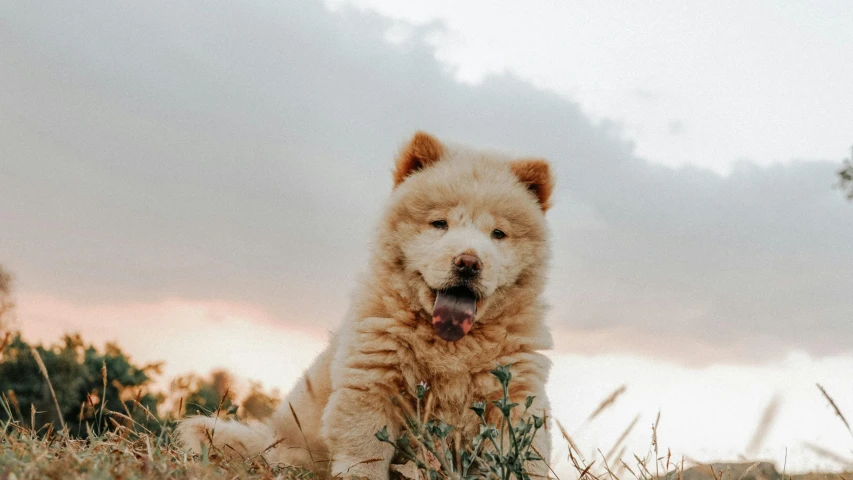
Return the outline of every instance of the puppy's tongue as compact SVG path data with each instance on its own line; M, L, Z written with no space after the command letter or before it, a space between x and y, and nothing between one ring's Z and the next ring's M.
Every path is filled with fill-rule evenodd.
M469 332L473 324L477 308L475 295L469 289L462 287L457 287L444 291L439 291L436 296L436 300L434 305L433 324L437 335L444 340L454 342L460 339Z

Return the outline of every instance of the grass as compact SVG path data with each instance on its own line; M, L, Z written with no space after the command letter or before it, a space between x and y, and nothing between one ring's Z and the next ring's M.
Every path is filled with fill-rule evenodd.
M206 450L199 456L190 456L171 441L175 421L159 419L137 401L134 408L139 407L157 426L154 432L134 420L131 411L119 412L107 409L102 401L98 414L98 423L108 422L113 428L98 434L87 422L85 431L73 436L63 422L58 430L50 423L38 430L35 426L36 411L30 410L30 425L25 422L16 401L3 394L0 398L0 406L5 411L7 420L0 422L0 480L50 479L178 479L192 478L218 480L249 479L253 480L282 479L302 480L315 477L309 471L291 466L270 464L262 457L235 461L215 449ZM49 375L37 351L33 348L33 353L44 378L61 422L62 416ZM102 368L104 390L107 384L106 368Z
M225 456L212 451L200 456L189 456L171 442L173 422L162 424L159 433L155 433L134 422L129 416L119 412L105 410L104 414L115 429L99 435L88 427L86 438L74 438L63 430L56 431L49 427L39 431L16 420L4 422L0 427L0 478L5 479L129 479L176 479L193 478L219 480L232 479L303 479L313 477L307 471L283 465L270 465L261 458L237 461L231 461ZM8 401L4 398L1 404L11 416Z
M51 424L35 429L35 411L31 410L29 426L16 405L3 393L0 403L9 420L0 422L0 479L172 479L313 479L315 475L303 469L283 464L269 464L263 456L235 459L210 445L198 456L189 455L172 443L174 421L158 419L142 405L138 405L158 427L149 429L135 421L131 411L119 412L101 407L99 415L114 428L97 434L87 423L83 438L73 436L63 424L57 429ZM403 464L392 468L396 477L411 480L471 480L481 478L495 480L533 480L526 468L527 462L541 460L532 445L534 437L540 433L545 420L527 413L534 399L528 396L522 404L513 403L508 394L511 375L508 365L492 371L503 387L504 397L489 404L478 402L471 406L482 422L480 434L471 439L462 439L453 427L430 417L430 404L421 405L430 387L423 383L416 391L417 402L413 409L401 402L401 421L406 426L402 434L392 439L386 428L364 441L380 441L392 444ZM635 418L606 452L600 450L586 459L560 422L554 420L568 446L568 458L575 471L571 480L682 480L702 478L709 480L751 480L759 477L760 463L733 465L698 465L685 470L685 459L678 460L659 446L657 435L660 413L652 427L651 444L645 456L626 454L625 440L639 421ZM788 475L782 467L781 480L853 480L851 473ZM622 386L609 395L590 416L588 422L613 405L626 389ZM849 423L828 392L818 384L820 391L853 438ZM487 423L485 410L492 407L499 410L502 416L497 425ZM40 370L59 410L47 370L40 363ZM831 460L833 453L826 451L825 456ZM811 450L821 455L820 446ZM512 415L517 408L521 415ZM548 466L552 476L558 478Z
M33 479L110 479L114 478L131 479L181 479L185 478L216 479L299 479L309 476L307 472L284 466L276 466L257 461L229 462L225 459L219 460L214 456L189 457L161 436L121 428L113 432L85 439L73 439L59 432L40 436L28 428L17 425L5 425L0 452L0 478Z

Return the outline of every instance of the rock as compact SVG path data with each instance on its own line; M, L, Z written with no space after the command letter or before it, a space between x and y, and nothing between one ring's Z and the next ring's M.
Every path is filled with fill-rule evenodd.
M776 469L774 464L769 462L748 462L744 463L717 463L697 465L684 471L681 480L781 480L781 475ZM670 474L669 478L678 480L678 471L674 475ZM714 473L710 472L713 467Z

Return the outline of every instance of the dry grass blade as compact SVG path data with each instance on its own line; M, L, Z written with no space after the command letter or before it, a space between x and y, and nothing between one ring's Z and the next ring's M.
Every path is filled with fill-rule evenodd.
M779 409L780 401L778 395L773 397L764 409L761 418L749 443L746 448L745 453L747 458L753 458L757 454L761 447L775 421Z
M668 447L667 450L667 455L666 459L665 472L668 472L669 470L671 455L671 451Z
M288 401L288 406L300 432L302 432L302 428L301 423L291 403L289 402Z
M150 437L145 436L145 443L147 456L149 461L153 462L154 460L152 453L152 450L150 441Z
M718 477L713 465L709 464L708 466L709 466L712 476L713 476L714 480L721 480L722 476L722 469L720 472L721 477Z
M2 395L7 404L10 404L15 411L16 414L22 421L24 417L20 408L20 404L14 391L10 389L6 393ZM8 393L8 397L6 396Z
M654 449L655 457L655 468L656 470L655 475L655 479L660 477L658 466L659 464L658 435L657 435L659 423L661 415L661 411L659 410L654 424L652 428L652 444Z
M627 446L623 445L622 447L617 454L613 457L615 462L616 459L621 460L623 458L627 451ZM623 470L623 469L620 465L617 470L616 469L617 474L621 474Z
M227 443L226 442L223 446L229 449L237 454L243 461L247 461L245 455L231 445Z
M83 422L84 416L84 412L86 404L86 401L82 401L81 404L78 416L78 425L77 436L79 437Z
M613 454L617 452L619 448L636 425L640 418L640 414L637 414L633 420L618 438L605 457L605 461L609 461L613 459Z
M606 397L590 415L585 422L588 423L594 419L605 410L614 404L619 397L624 394L627 389L626 385L623 384L612 392L608 397Z
M739 476L738 480L741 480L753 470L760 465L761 462L756 462L752 464Z
M291 403L287 402L292 415L302 436L305 447L312 462L312 466L316 464L311 449L304 432L299 419Z
M258 458L260 458L264 463L268 465L268 464L264 456L267 452L275 448L279 445L286 440L286 438L282 438L275 441L255 456L250 458L249 461L252 461Z
M119 401L120 404L127 415L128 419L132 417L132 415L130 411L127 406L126 402L122 401ZM131 421L133 421L132 418Z
M221 398L214 416L214 422L213 427L210 433L211 438L214 435L218 420L222 407L230 392L230 387L226 387L226 388Z
M635 478L640 478L631 468L624 460L620 460L620 461L625 469L626 468Z
M101 402L99 414L99 424L103 421L103 417L106 400L107 375L107 370L104 359L102 364L101 373L102 377L102 381L103 387L100 402Z
M67 433L62 411L60 407L53 387L51 382L45 365L36 348L31 347L31 351L35 359L40 371L44 377L48 385L56 410L58 419L62 428L62 431ZM34 424L34 418L33 420L33 426Z
M390 397L394 406L399 408L393 409L398 416L398 419L405 421L409 421L412 419L419 419L416 411L404 397L400 393L395 393ZM427 416L425 412L424 419ZM398 411L402 409L402 413Z
M559 476L557 474L553 469L550 464L546 461L544 456L534 447L536 446L530 445L531 449L538 455L542 458L543 458L543 462L548 468L554 476L556 480L560 480Z
M615 475L615 474L610 468L606 458L599 448L598 452L602 457L604 464L605 471L610 475L611 479L615 480L619 480L618 476Z
M432 415L435 407L436 397L430 389L426 395L426 399L422 422L428 421Z
M163 425L159 418L152 413L149 408L140 403L138 399L134 399L135 406L141 408L146 414L146 418L147 418L156 422L161 426Z
M2 344L0 344L0 356L2 356L2 353L5 348L8 344L11 334L11 332L7 332L3 340Z
M460 431L457 428L454 433L454 442L456 465L456 472L462 472L462 436ZM536 449L531 445L531 449L532 447L535 453Z
M207 439L209 443L211 451L214 452L218 452L219 450L216 446L213 439L213 433L210 429L204 428L204 432Z
M119 431L128 430L126 426L119 424L116 420L112 418L108 418L108 421L112 424L116 431ZM127 437L123 435L123 436L119 437L123 440Z
M581 472L579 476L579 479L584 479L586 475L588 475L590 470L595 463L596 462L595 460L592 462L582 471Z
M848 467L853 466L853 459L848 458L818 445L808 442L803 442L803 445L814 453L827 459Z
M577 471L581 471L582 469L579 463L575 457L572 452L572 448L568 448L568 457L572 463L572 464Z
M365 464L370 464L382 461L385 459L383 458L372 458L362 461L358 462L349 466L347 469L347 473L354 467Z
M657 433L661 414L660 409L657 414L656 419L652 427L652 445L654 449L655 455L657 458L658 452L658 440Z
M571 450L575 450L583 462L584 459L582 454L575 443L559 420L555 418L555 422L563 437L567 442L569 446L571 455Z
M128 421L128 426L135 426L143 430L150 435L154 434L148 429L134 420L134 419L127 415L122 414L118 412L112 411L108 411L108 415L118 417Z
M819 389L824 396L829 402L836 414L842 421L846 427L851 436L853 436L853 430L851 430L851 427L847 420L842 413L835 402L825 389L820 384L816 384Z
M642 471L646 471L644 472L650 477L654 477L654 475L650 472L645 463L645 460L641 459L635 454L634 453L634 457L637 462L639 467L642 467Z

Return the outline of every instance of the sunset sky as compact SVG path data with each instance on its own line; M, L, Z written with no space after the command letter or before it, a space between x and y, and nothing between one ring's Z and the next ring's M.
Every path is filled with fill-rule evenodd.
M555 206L549 213L553 253L547 293L556 346L550 393L556 416L587 453L607 449L637 414L641 416L628 445L640 457L649 449L652 423L661 411L660 444L697 461L767 458L794 470L853 468L853 439L814 386L824 385L844 412L853 415L853 207L833 185L853 139L853 15L848 2L563 2L400 2L389 0L187 2L0 2L0 263L15 275L18 325L29 339L52 342L72 330L99 344L114 339L139 361L166 360L166 376L221 367L286 391L342 318L390 185L393 154L417 128L444 140L550 159L558 177ZM603 398L623 383L628 389L613 408L588 425L585 420ZM751 441L763 412L776 401L775 421L760 442ZM814 453L814 444L847 459L845 464Z

